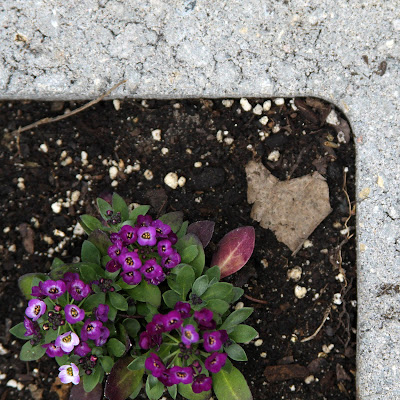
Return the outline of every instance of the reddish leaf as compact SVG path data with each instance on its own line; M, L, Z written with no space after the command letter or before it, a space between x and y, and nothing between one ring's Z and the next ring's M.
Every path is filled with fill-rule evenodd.
M77 385L73 385L73 386L70 393L69 400L101 400L103 397L103 391L102 384L100 383L96 385L94 389L90 392L86 392L84 391L82 379L81 382Z
M126 367L132 362L133 358L128 356L117 361L113 367L107 379L105 390L105 398L112 400L124 400L128 398L137 388L142 386L142 379L144 370L130 370Z
M255 242L255 233L254 228L250 226L241 227L234 230L225 235L219 243L217 252L213 256L211 266L218 265L221 271L221 279L232 274L241 269L249 259L253 251Z
M212 221L203 220L205 221L198 221L191 224L188 227L187 233L192 233L196 235L200 240L202 244L203 248L205 248L211 240L214 230L215 223Z

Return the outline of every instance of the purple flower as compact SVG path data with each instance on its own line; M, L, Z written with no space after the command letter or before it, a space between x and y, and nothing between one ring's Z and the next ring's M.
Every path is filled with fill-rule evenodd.
M24 335L25 336L37 335L40 331L40 328L38 324L39 323L33 322L28 318L25 315L24 320L24 326L26 329L26 331Z
M104 345L107 341L109 336L110 336L110 332L108 328L104 326L102 326L100 330L100 334L95 340L95 345L98 347L100 347Z
M79 308L78 306L70 304L67 304L64 309L65 315L65 317L68 323L73 324L79 322L83 320L85 316L85 314L84 310Z
M185 345L189 347L192 343L196 343L199 339L199 335L196 329L193 325L189 324L181 328L182 335L181 336L181 340Z
M180 301L175 304L174 310L179 312L181 316L182 319L185 319L190 317L191 306L189 303L181 302Z
M163 272L162 274L151 279L147 280L148 283L156 286L163 282L166 278L166 276Z
M158 265L154 258L146 261L144 265L141 267L140 271L144 276L145 278L150 280L156 278L157 278L163 275L163 271L160 265Z
M37 299L31 299L28 303L28 307L26 308L25 313L28 317L32 318L33 321L37 321L45 312L47 307L46 308L46 304L42 301Z
M121 265L115 260L111 259L111 260L107 262L105 268L107 271L112 273L115 272L121 268Z
M82 281L79 279L73 281L68 283L68 291L71 295L72 298L77 301L81 301L89 295L91 291L90 286L86 284Z
M118 259L119 263L122 265L122 269L127 272L133 270L139 270L142 265L142 263L137 253L133 251L126 251L128 252L123 252Z
M193 382L193 372L191 368L190 367L186 367L174 366L169 370L169 374L171 378L171 383L173 384L177 384L181 383L185 384L189 384Z
M200 393L202 392L211 390L212 386L212 379L211 377L207 377L205 374L201 374L196 377L192 385L192 389L194 393Z
M198 323L199 327L200 330L215 329L216 325L215 321L213 321L213 312L208 309L204 308L199 311L195 311L194 314L194 318L197 323Z
M108 254L113 260L118 261L119 256L122 254L124 248L121 240L117 240L116 243L109 247L107 251Z
M196 360L190 365L192 369L194 374L200 374L202 370L202 367L199 361L197 360Z
M80 279L79 273L67 272L63 275L63 281L67 284L75 280Z
M122 240L119 234L120 233L116 233L114 232L110 234L110 240L113 244L117 243L117 242Z
M103 322L107 322L108 318L109 309L110 309L108 305L103 304L99 304L93 311L94 314L96 318L97 319Z
M214 373L218 373L225 364L226 363L227 355L226 353L219 353L215 352L210 355L205 361L205 366L210 372Z
M43 282L39 282L39 286L33 286L32 289L31 295L32 297L36 297L40 299L43 299L48 296L47 295L43 293L42 286L43 286Z
M136 285L140 283L142 279L142 275L141 275L140 271L136 270L131 270L129 271L128 271L121 273L121 276L124 282L130 285Z
M171 243L173 245L177 243L178 239L177 235L174 232L170 232L170 233L167 238Z
M91 352L91 349L87 343L88 342L80 342L74 349L74 354L75 354L81 357L85 357L87 354Z
M166 239L164 240L162 240L157 243L157 249L158 253L161 257L170 255L174 250L170 241Z
M61 347L57 346L53 341L52 343L50 343L42 345L43 348L46 348L46 354L50 357L52 358L57 357L61 357L65 354Z
M156 346L159 348L162 342L162 337L161 333L159 334L155 334L151 335L149 332L145 331L140 334L139 339L139 345L142 349L147 350Z
M160 220L156 220L152 222L151 226L155 228L156 230L157 237L162 238L166 238L171 231L171 227L169 225L165 224Z
M54 300L61 296L65 293L66 289L66 285L63 280L52 281L54 280L49 280L44 282L43 283L41 288L43 293L43 294L47 296L52 300Z
M151 225L152 221L153 221L151 216L147 215L139 215L137 219L137 221L136 225L140 227L147 227Z
M100 337L101 333L101 329L103 325L104 324L100 321L92 321L88 318L85 322L80 334L83 341L85 341L89 339L95 340Z
M73 363L70 364L61 366L59 369L60 372L58 376L63 384L71 383L71 382L76 385L80 382L79 371L78 367Z
M210 332L205 332L203 335L204 342L203 345L204 349L208 352L213 352L217 351L222 347L221 334L219 331L214 331Z
M165 369L162 373L158 379L161 383L168 387L172 386L174 384L171 382L170 369Z
M126 244L131 244L135 242L137 238L137 232L138 228L134 228L128 225L124 225L119 232L119 236L125 245Z
M138 237L137 242L142 246L153 246L155 245L157 241L156 236L156 228L149 226L143 226L138 229Z
M161 314L158 314L154 315L151 322L146 325L146 330L150 335L159 334L163 332L165 332L165 320L163 315Z
M162 257L162 266L166 268L171 269L173 268L181 262L181 258L179 254L176 250L173 250L169 255L165 256Z
M167 332L171 331L174 329L178 329L182 324L182 319L179 312L174 310L163 316L164 322L164 327Z
M69 353L73 350L75 346L77 346L80 342L79 337L73 332L69 331L57 337L55 341L55 345L61 348L65 353Z
M159 356L154 353L150 353L150 356L146 359L145 364L145 368L149 370L154 377L160 377L165 369L166 369L163 363L159 357Z

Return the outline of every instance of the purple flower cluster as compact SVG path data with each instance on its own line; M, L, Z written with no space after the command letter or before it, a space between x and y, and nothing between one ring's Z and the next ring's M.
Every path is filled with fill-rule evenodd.
M167 342L172 346L176 345L180 348L175 352L174 360L167 356L165 362L153 351L146 360L144 365L149 372L166 386L182 383L187 384L192 384L192 390L197 394L211 389L212 381L208 373L217 373L226 364L227 354L222 352L224 343L229 340L226 330L215 330L216 324L211 310L204 308L199 311L192 312L190 303L178 302L172 311L165 315L156 314L139 337L139 346L145 350L154 349L158 350L164 341L175 339L175 343ZM202 373L202 365L199 361L199 357L205 357L204 364L207 374ZM176 357L181 358L183 366L173 365ZM192 322L194 318L195 323L184 323L189 317ZM178 339L171 335L173 330L178 334ZM195 360L188 365L188 359Z
M113 244L108 248L108 254L111 259L106 266L106 270L110 272L115 272L122 269L121 276L124 282L130 285L138 285L144 277L149 284L157 285L164 281L170 270L180 263L181 258L177 250L172 247L177 241L177 237L169 225L165 224L160 220L153 220L150 216L138 215L136 226L124 225L118 233L112 233L109 238Z

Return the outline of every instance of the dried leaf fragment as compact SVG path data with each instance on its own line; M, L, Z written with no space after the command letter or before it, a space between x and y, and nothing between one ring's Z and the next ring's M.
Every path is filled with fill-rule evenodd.
M251 161L246 165L246 171L248 186L247 198L250 204L254 203L250 217L259 222L262 227L272 230L278 239L289 247L292 252L297 252L308 237L332 210L329 201L329 188L324 178L318 172L298 178L285 181L280 181L267 170L262 163Z

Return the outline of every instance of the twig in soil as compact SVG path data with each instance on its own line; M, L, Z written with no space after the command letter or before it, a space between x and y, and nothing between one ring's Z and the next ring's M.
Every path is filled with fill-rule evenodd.
M307 152L310 146L306 146L308 147L303 148L300 152L295 163L292 167L287 176L287 180L289 180L293 174L294 172L298 167L304 154Z
M249 300L260 304L268 304L267 301L259 299L254 298L248 295L244 294L244 297Z
M308 337L301 340L300 342L303 343L314 339L318 334L320 330L321 330L327 319L331 310L331 305L330 305L325 312L324 315L322 323L320 325L312 335Z
M355 209L356 205L352 208L351 202L347 191L347 173L345 169L344 172L344 173L342 190L345 194L347 201L349 210L349 214L344 224L345 228L347 231L347 239L350 239L349 234L349 229L347 225L348 222L355 213Z
M56 122L74 115L84 110L89 108L102 100L118 87L126 82L126 79L113 86L113 87L105 93L97 98L74 110L66 114L60 115L53 118L47 117L28 125L24 127L20 127L12 132L11 131L11 135L17 135L17 144L19 144L19 137L20 133L24 132L42 125L51 123Z

